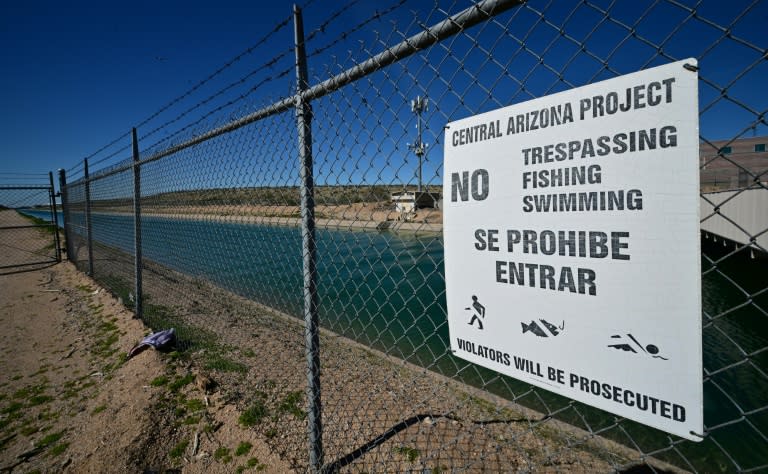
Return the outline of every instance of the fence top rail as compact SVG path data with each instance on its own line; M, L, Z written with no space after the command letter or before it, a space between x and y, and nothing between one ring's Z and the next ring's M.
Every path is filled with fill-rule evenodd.
M0 190L49 190L51 186L37 185L29 185L25 186L20 185L16 186L0 186Z
M304 102L320 98L333 92L352 82L416 53L479 23L523 4L525 0L483 0L412 36L359 64L316 85L299 92L295 95L285 98L234 121L164 150L142 160L127 163L95 176L89 177L88 181L107 177L147 163L155 161L224 134L231 132L257 121L289 110ZM87 180L83 177L78 182Z

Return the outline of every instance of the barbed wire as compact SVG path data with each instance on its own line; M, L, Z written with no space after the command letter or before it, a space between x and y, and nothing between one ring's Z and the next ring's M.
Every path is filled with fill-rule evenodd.
M179 114L174 118L160 125L154 129L140 137L140 141L148 138L161 130L179 121L192 112L205 105L234 88L241 85L245 84L246 81L264 70L272 68L281 60L293 52L293 47L285 50L260 66L239 79L233 82L189 108ZM234 104L246 96L242 95L236 100L231 100L225 104L214 109L203 115L203 119ZM186 129L182 129L169 136L164 138L152 145L153 148L161 143L171 140L175 136L183 132ZM270 77L260 82L259 86L263 85L274 79ZM250 92L253 92L253 87Z
M109 160L131 148L132 145L129 143L116 150L108 155L97 160L89 163L89 167L104 163Z
M196 126L201 124L215 114L220 112L244 100L263 86L276 80L288 76L293 70L293 65L275 74L262 79L261 81L253 86L244 93L235 98L228 101L212 109L195 120L189 123L177 130L173 133L149 145L146 149L153 150L158 149L162 144L167 142L173 144L173 139L178 137L191 130ZM237 117L230 117L229 119L234 121Z
M211 81L246 56L265 43L278 32L289 24L293 16L289 14L284 20L277 22L275 26L257 42L234 57L186 91L158 109L136 125L136 128L141 128L152 120L193 94L203 86ZM84 159L90 159L122 140L130 136L130 130L110 142L89 155ZM104 159L94 163L100 163L126 150L122 149L117 152ZM152 132L155 133L163 127L159 127ZM203 105L207 102L198 103L198 107ZM77 165L66 171L72 171ZM172 121L168 123L173 123L176 121Z
M75 164L69 168L65 169L66 173L69 174L79 170L83 168L84 164L82 160L78 160L80 161L75 162Z
M293 15L289 15L283 20L277 23L273 29L271 30L252 46L248 48L228 61L222 66L209 75L201 81L196 84L183 94L174 99L151 115L136 125L136 128L140 128L172 106L189 96L223 72L246 56L250 54L260 46L264 44L279 31L290 23Z
M392 5L391 6L381 11L377 10L373 15L359 23L353 27L337 35L336 39L325 45L317 48L306 55L309 58L317 56L343 42L348 40L351 35L361 30L373 22L382 18L395 11L409 0L400 0ZM307 38L307 43L310 39L312 38Z
M85 160L89 160L118 143L122 140L130 136L130 131L127 131L92 153L83 158ZM79 165L75 164L72 169ZM82 159L79 164L82 165Z
M325 33L327 27L329 26L344 13L350 8L357 4L361 0L350 0L345 4L343 5L334 12L333 12L313 30L305 36L305 43L307 43L314 39L318 34Z

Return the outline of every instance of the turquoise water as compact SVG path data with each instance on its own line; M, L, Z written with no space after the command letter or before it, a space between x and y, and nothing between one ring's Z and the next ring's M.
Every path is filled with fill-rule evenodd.
M448 343L444 288L442 239L440 235L421 236L359 231L342 231L317 229L317 239L319 308L322 326L371 346L423 366L432 366L435 358L446 355ZM236 293L300 318L303 311L301 234L298 227L211 222L203 220L175 219L146 216L142 218L142 250L144 258L191 276L205 279ZM92 218L93 240L133 254L133 220L131 216L93 213ZM81 216L72 215L74 224L83 225ZM48 217L37 211L29 211L42 218Z
M442 239L440 235L420 236L387 233L318 229L317 236L319 310L321 324L328 329L408 361L517 401L546 414L568 406L569 400L538 389L534 395L528 385L472 365L449 355L445 304ZM745 252L729 256L733 248L702 241L703 278L705 397L705 425L717 428L704 443L684 443L676 447L699 471L732 471L733 464L716 444L723 446L743 470L768 463L764 433L768 433L768 395L768 382L765 377L768 361L768 316L768 292L760 292L766 288L765 260L751 260ZM208 280L224 288L299 318L302 313L302 279L300 228L146 217L142 218L143 257L186 274ZM133 219L129 216L93 214L94 240L133 253ZM579 411L566 410L558 417L577 426L589 425L593 432L615 424L615 416L579 405ZM621 425L645 452L670 446L668 437L655 430L627 422ZM672 453L659 456L675 464L682 463L679 455ZM626 436L612 429L606 434L626 444Z

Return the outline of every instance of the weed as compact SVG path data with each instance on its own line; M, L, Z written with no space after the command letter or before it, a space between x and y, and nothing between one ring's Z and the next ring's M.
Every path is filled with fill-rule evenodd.
M218 460L224 463L228 463L232 460L229 448L223 447L219 447L214 453L214 459Z
M189 373L183 377L177 377L173 382L169 384L169 388L172 392L176 392L185 386L193 382L195 377L190 373Z
M65 390L61 395L61 399L64 400L68 400L71 398L75 397L80 391L80 389L68 389L70 390Z
M39 441L36 445L40 448L46 448L51 445L57 442L62 438L66 431L59 431L61 432L54 433L46 436Z
M409 462L414 462L420 455L419 450L414 448L403 446L398 446L393 449L394 453L403 455L407 458Z
M195 412L200 411L205 409L205 405L203 401L199 399L191 399L186 402L186 408L191 412Z
M251 358L256 357L256 353L251 349L247 349L243 351L242 350L241 354L246 357Z
M95 355L104 357L108 357L115 353L119 349L113 349L112 347L119 339L119 335L113 332L109 333L105 339L100 339L96 341L95 349L93 351Z
M103 411L108 407L105 405L101 405L97 407L92 411L92 415L95 415Z
M121 278L113 275L109 275L104 278L104 282L108 282L108 286L113 293L120 299L125 307L130 310L133 310L135 305L132 296L132 286L130 285Z
M37 395L29 398L28 402L28 406L31 407L37 406L48 402L54 399L53 398L53 397L46 395Z
M291 413L297 418L301 420L306 419L307 413L298 406L302 401L303 396L301 391L296 391L294 392L290 392L280 404L277 410L281 413Z
M246 373L248 369L244 364L232 360L225 357L220 354L213 353L209 353L205 362L204 368L210 370L218 370L224 372Z
M124 360L117 360L112 363L108 363L104 365L101 369L101 372L106 375L104 376L110 377L112 372L117 369L122 365L123 361ZM111 352L113 353L117 352L117 349Z
M183 345L180 347L191 348L210 348L214 346L215 337L213 333L186 323L174 313L172 309L165 306L148 303L148 299L145 295L143 317L153 329L159 330L160 329L175 328L178 339L183 339Z
M68 448L69 444L70 443L62 443L52 447L50 451L50 456L56 456L61 454Z
M269 429L264 432L266 433L264 433L267 438L270 439L274 438L277 434L277 429L275 428L269 428Z
M60 414L59 412L51 412L46 410L42 412L37 415L37 420L42 421L49 421L56 420L59 418Z
M43 393L47 387L43 383L38 385L25 387L14 392L13 397L15 399L25 399L35 395L39 395Z
M253 445L251 443L247 442L241 442L238 446L235 451L235 456L242 456L248 453L251 449Z
M108 321L104 321L99 325L98 330L99 330L103 332L111 332L118 331L118 327L112 322ZM99 310L104 307L102 306L104 305L99 305L95 307L95 308Z
M9 436L7 436L4 438L0 438L0 452L2 452L11 441L16 437L16 436L15 432Z
M240 424L246 427L251 427L261 422L262 419L268 416L268 409L262 400L258 399L253 402L250 407L245 410L240 416L238 420Z
M3 409L1 413L10 415L16 413L24 407L23 403L18 402L14 402L10 404L10 405Z
M172 351L166 354L166 356L173 362L174 362L178 360L187 359L188 355L178 351Z
M201 418L200 416L190 416L186 418L181 422L185 425L194 425L200 422Z
M62 393L62 399L69 399L74 397L78 395L80 391L84 390L93 386L96 382L88 382L78 387L70 388Z
M43 365L35 372L29 375L29 377L33 377L47 373L49 370L48 366L44 365Z
M25 436L29 436L39 431L39 427L38 427L34 425L26 425L20 429L20 433Z
M158 387L165 385L168 383L168 378L165 376L161 376L154 378L150 383L151 386Z
M188 446L189 442L188 440L183 440L174 446L169 453L171 458L178 458L182 456L186 450Z

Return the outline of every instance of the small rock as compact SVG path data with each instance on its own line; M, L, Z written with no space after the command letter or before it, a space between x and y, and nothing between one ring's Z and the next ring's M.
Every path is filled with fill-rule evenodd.
M209 376L201 373L198 373L195 380L197 387L205 392L212 390L216 387L216 382L212 380Z

